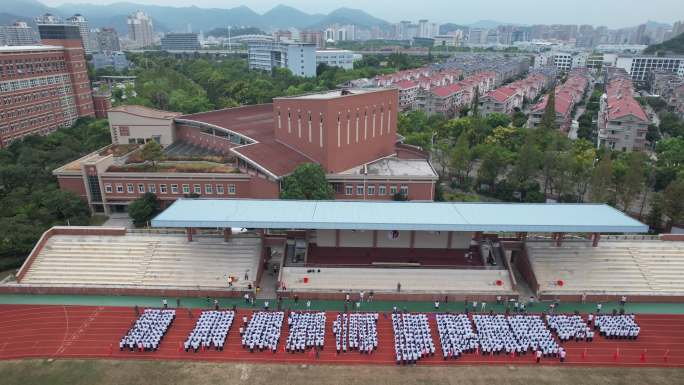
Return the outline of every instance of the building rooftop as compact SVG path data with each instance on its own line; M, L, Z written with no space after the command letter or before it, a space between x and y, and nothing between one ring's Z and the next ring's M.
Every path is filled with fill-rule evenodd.
M224 129L259 142L267 140L274 137L273 116L273 104L260 104L219 110L180 116L176 117L176 121L181 123L194 122L202 124L206 124Z
M428 161L424 159L401 159L393 157L379 160L370 164L353 168L336 175L348 175L361 176L365 175L371 177L375 176L386 177L423 177L437 179L437 174Z
M161 119L171 119L177 117L182 113L165 111L151 108L139 105L123 105L108 110L111 112L125 112L134 115L145 117Z
M605 204L519 204L497 203L442 203L404 202L336 201L256 200L247 199L225 200L180 199L151 221L153 227L229 228L234 227L289 229L332 229L377 230L537 232L561 232L574 233L597 232L638 233L647 231L649 227Z
M17 52L38 51L63 50L65 48L61 46L43 45L26 45L22 46L0 46L0 53L12 53Z
M313 93L294 96L274 98L274 100L283 99L304 99L323 100L341 98L352 95L365 94L375 92L382 92L388 90L381 88L356 88L354 89L336 90Z

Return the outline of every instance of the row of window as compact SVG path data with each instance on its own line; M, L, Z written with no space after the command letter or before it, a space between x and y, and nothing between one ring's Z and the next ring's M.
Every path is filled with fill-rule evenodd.
M70 83L70 77L66 73L61 75L46 76L38 78L25 79L11 80L0 82L0 92L12 92L26 89L55 84L66 84Z
M65 119L71 121L77 117L77 112L74 106L58 112L52 113L53 114L48 113L41 116L31 118L18 121L8 125L4 124L0 120L0 133L6 134L17 131L22 131L31 127L39 126L51 122L59 121Z
M213 194L222 195L226 193L226 189L223 184L204 184L204 194ZM157 194L157 184L147 184L147 191L145 184L139 183L141 184L137 184L137 193L143 194L147 192ZM105 183L105 192L112 194L115 188L116 194L124 194L124 184L115 184L114 186L110 183ZM132 183L126 183L126 194L136 194L136 186ZM236 184L227 184L227 195L236 195ZM194 184L193 186L192 193L197 194L202 194L202 184ZM179 194L179 184L170 184L170 194ZM189 184L181 184L182 194L191 194L191 189ZM167 194L168 192L166 184L159 184L159 194Z
M0 105L23 104L36 100L51 97L57 97L66 95L67 93L71 91L70 87L61 87L57 88L26 93L19 95L7 96L0 98Z
M45 111L51 110L60 107L60 101L50 101L25 107L15 109L7 111L0 111L0 119L14 119L18 117L23 117L35 114L40 112Z
M344 195L349 196L355 195L359 196L363 196L365 191L367 196L372 196L376 195L376 185L368 185L364 188L363 184L359 184L355 185L345 185ZM394 195L398 192L405 196L408 196L408 186L404 185L399 186L395 185L391 185L389 188L389 195ZM387 186L385 185L377 185L377 196L386 196L388 191ZM342 184L338 184L336 188L338 190L340 185ZM338 193L341 191L337 191Z
M56 57L33 59L18 59L13 62L10 59L0 64L0 76L10 76L28 74L41 74L51 72L63 71L66 67L65 61L63 55Z

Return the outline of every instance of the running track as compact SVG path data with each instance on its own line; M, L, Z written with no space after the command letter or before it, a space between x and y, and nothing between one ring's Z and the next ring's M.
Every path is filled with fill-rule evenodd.
M192 309L193 318L189 317L188 310L180 309L175 320L157 352L119 352L118 343L136 318L131 307L62 306L50 305L0 305L0 359L47 358L179 359L184 360L291 363L366 364L395 365L391 321L381 315L378 324L379 347L371 356L357 353L336 354L331 326L336 313L328 313L326 331L326 349L322 351L318 360L310 353L262 352L250 353L242 348L237 330L243 314L250 315L251 310L239 309L233 327L228 336L225 350L221 352L213 350L197 353L180 351L180 345L192 328L199 314L199 309ZM637 321L641 327L641 334L638 340L609 340L599 336L593 342L563 343L567 351L566 365L599 366L659 366L684 367L684 315L645 315L637 315ZM442 361L435 319L430 317L431 330L438 352L435 356L420 361L418 365L499 364L534 364L534 358L529 354L519 357L467 354L456 360ZM558 359L542 359L544 365L559 364ZM287 329L284 325L279 348L287 335ZM614 357L619 348L619 356Z

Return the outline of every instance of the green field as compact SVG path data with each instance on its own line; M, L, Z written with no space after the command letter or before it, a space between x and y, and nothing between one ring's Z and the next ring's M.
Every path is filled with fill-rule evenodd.
M680 383L684 377L684 369L651 369L548 367L467 366L437 367L334 366L264 365L162 361L59 360L50 362L46 360L0 361L0 382L4 385L117 385L141 384L150 385L189 384L195 385L234 384L267 385L332 384L348 385L361 384L389 384L393 385L412 384L428 385L433 384L479 384L486 385L499 384L524 385L549 384L600 385L604 384L667 385Z

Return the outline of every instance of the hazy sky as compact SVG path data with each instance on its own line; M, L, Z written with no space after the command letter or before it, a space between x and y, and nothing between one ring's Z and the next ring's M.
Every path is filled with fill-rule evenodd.
M258 12L262 13L278 4L289 5L309 13L325 13L343 6L361 9L375 16L394 22L405 19L410 20L425 18L441 22L453 22L467 24L480 20L493 20L524 24L551 24L556 23L606 25L610 27L633 26L649 20L671 23L679 19L684 19L684 0L488 0L339 0L335 1L327 0L127 0L134 3L176 6L185 6L194 5L204 8L228 8L245 5ZM58 5L64 3L80 3L107 4L117 2L116 0L38 0L50 5Z

